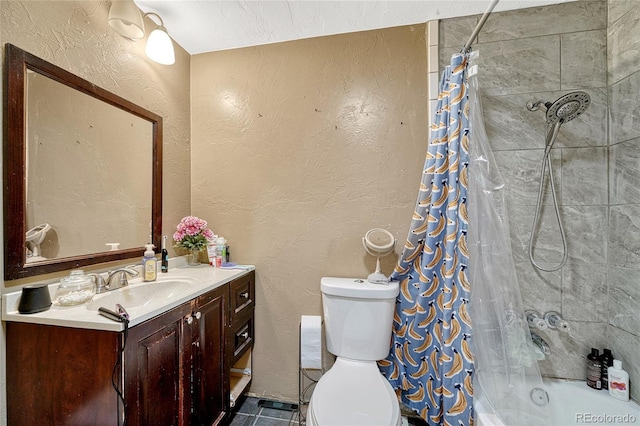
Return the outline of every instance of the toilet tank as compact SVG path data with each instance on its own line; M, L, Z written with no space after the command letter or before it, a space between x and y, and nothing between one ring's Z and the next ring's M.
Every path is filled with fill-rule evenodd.
M395 301L399 291L398 281L387 284L372 284L363 279L324 277L321 281L321 285L326 341L328 351L337 356L357 360L377 361L385 358L388 354L391 340L392 324L395 307Z

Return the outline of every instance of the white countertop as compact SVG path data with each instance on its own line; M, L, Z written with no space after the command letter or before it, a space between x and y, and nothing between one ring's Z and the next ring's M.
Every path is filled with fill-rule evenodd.
M39 313L31 314L19 314L18 306L22 290L2 295L2 321L24 322L40 324L110 331L121 331L125 328L122 323L111 320L98 313L97 307L102 306L99 301L104 298L112 303L115 293L129 291L133 293L136 289L145 286L157 286L159 290L163 284L170 286L170 281L179 281L184 284L179 291L169 292L159 300L150 297L148 302L134 307L123 304L130 316L129 328L139 324L194 298L246 274L255 268L250 265L243 265L233 269L219 268L214 268L206 264L195 266L185 266L172 268L166 273L158 272L156 281L148 282L143 282L140 276L128 280L130 286L100 294L96 294L90 302L81 305L69 306L61 306L56 303L54 297L57 288L57 284L48 285L53 303L50 309ZM115 311L115 303L106 304L105 308ZM145 295L154 291L145 291ZM184 286L188 287L185 291Z

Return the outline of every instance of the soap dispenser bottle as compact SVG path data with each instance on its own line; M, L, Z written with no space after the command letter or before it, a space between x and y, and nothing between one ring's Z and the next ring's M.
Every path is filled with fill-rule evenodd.
M155 281L157 272L157 261L154 250L153 251L154 245L152 244L145 244L146 250L144 253L143 261L144 281Z
M608 380L609 394L615 398L624 401L629 401L629 376L627 372L622 369L622 361L618 359L613 359L613 366L608 368Z

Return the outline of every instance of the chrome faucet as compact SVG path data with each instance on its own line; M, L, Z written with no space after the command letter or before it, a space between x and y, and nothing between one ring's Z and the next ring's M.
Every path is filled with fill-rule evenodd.
M96 292L98 294L128 286L128 279L127 275L134 277L139 275L139 272L134 268L130 266L119 268L109 272L106 281L100 274L89 274L95 277L96 283Z
M536 347L540 349L541 353L545 356L551 354L550 346L548 344L543 338L536 333L532 331L531 332L531 338L532 342L536 345Z

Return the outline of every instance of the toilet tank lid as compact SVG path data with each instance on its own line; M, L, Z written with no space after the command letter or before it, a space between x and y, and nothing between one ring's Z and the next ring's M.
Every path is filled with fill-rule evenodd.
M370 299L393 299L399 294L399 283L396 281L392 281L387 284L375 284L369 283L366 279L350 278L323 277L321 280L321 292L324 294L347 297Z

